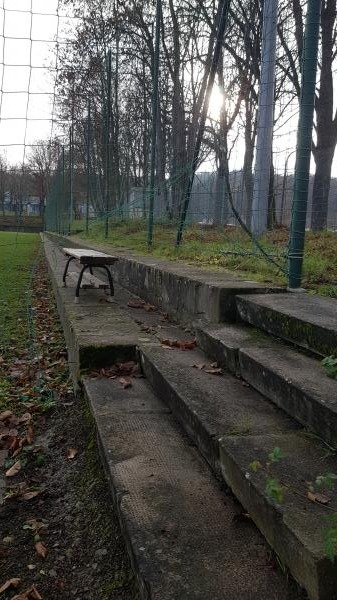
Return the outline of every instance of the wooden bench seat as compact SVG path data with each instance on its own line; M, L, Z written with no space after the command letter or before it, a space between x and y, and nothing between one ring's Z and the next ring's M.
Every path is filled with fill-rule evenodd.
M118 258L95 250L72 248L62 248L63 252L68 259L65 268L63 275L63 284L66 288L66 279L68 275L77 281L75 296L75 302L79 303L79 292L80 288L85 289L93 288L100 289L110 289L110 298L114 296L114 291L112 275L109 268L113 264L118 260ZM98 267L106 271L108 279L108 283L105 283L93 275L93 267ZM83 267L79 273L74 272L70 273L68 271L70 263L75 259ZM85 272L88 268L90 272L90 275Z

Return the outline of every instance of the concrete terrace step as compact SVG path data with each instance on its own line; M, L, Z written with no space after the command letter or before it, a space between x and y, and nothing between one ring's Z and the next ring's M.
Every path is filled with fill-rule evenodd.
M143 299L155 305L179 321L190 324L191 321L202 318L210 322L217 322L230 321L236 319L236 307L235 298L237 294L265 293L275 290L280 291L280 288L274 288L257 282L241 279L229 271L217 272L208 271L197 266L160 259L147 256L135 255L120 248L117 252L113 247L113 256L118 256L118 260L112 267L115 281L122 286ZM51 240L55 245L109 251L109 246L90 244L86 241L76 240L48 233L46 237Z
M249 295L238 296L236 300L238 312L241 319L256 327L266 331L277 337L290 341L323 356L337 353L337 300L304 294L286 293L282 294L263 295L259 294L253 297Z
M312 600L331 600L337 598L337 569L325 556L323 541L323 532L331 508L337 504L337 493L333 492L329 509L307 499L308 483L324 473L335 472L335 457L326 457L326 448L299 429L294 422L259 394L229 374L218 377L192 367L193 363L205 362L205 356L197 350L192 352L172 351L150 345L140 350L142 366L147 377L155 390L166 402L214 470L221 475L298 582L304 587ZM286 491L283 503L278 504L267 495L266 487L268 478L279 480ZM275 465L259 469L257 473L250 471L249 464L257 459L263 466L269 461L268 454L278 446L286 456Z
M100 445L122 527L139 581L142 598L150 600L280 600L305 598L299 590L270 566L267 547L253 524L236 520L240 510L231 497L222 492L197 451L180 430L169 410L153 393L145 380L133 380L133 388L123 390L117 381L84 379L84 387L96 423Z
M300 352L291 347L272 339L268 336L247 326L235 325L200 326L196 333L199 345L205 352L220 364L240 376L252 386L266 397L271 400L300 423L319 436L329 444L337 448L337 381L327 377L319 361Z

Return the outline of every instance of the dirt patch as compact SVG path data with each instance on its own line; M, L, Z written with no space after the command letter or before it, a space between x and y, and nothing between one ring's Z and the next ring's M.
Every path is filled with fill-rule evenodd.
M0 358L0 377L8 382L2 395L1 413L9 409L13 414L0 422L1 493L4 499L0 509L0 587L14 577L20 580L3 592L2 599L27 598L93 600L129 600L138 598L135 584L108 486L99 459L94 427L85 400L73 395L70 385L64 342L54 301L51 295L46 268L43 263L38 270L39 275L35 278L30 319L30 335L26 351L17 356L14 340L9 354ZM17 474L12 476L7 473L19 468ZM30 594L20 595L30 589Z

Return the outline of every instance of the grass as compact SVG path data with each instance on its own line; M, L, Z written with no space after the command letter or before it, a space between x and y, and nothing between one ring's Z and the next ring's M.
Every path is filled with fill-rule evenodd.
M39 234L7 232L0 232L0 333L0 351L11 345L16 351L26 342L28 333L27 304L30 291L30 284L33 266L37 259L40 242Z
M83 231L76 236L84 240L93 241L108 249L115 248L127 249L138 254L149 254L154 257L198 265L211 270L227 270L236 273L238 277L271 284L287 284L287 278L285 273L262 255L246 234L240 228L230 227L226 229L208 228L197 226L188 227L185 231L183 243L179 249L175 247L176 227L165 225L155 225L153 248L150 254L147 247L147 237L146 224L142 219L122 222L111 222L109 237L105 240L103 224L99 221L91 223L88 236ZM337 297L337 254L336 249L337 233L329 231L317 233L308 232L306 236L303 284L307 289L325 296ZM289 234L286 228L281 228L268 233L261 241L263 247L286 272L287 266L286 258ZM77 221L73 229L83 229L83 223Z

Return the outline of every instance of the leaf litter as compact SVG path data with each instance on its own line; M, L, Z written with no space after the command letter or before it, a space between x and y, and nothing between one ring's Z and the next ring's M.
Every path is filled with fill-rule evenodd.
M67 600L71 597L88 597L88 589L92 598L100 597L101 588L116 577L127 577L116 595L116 599L131 600L132 577L125 549L121 541L117 517L113 511L109 491L103 475L91 475L86 466L86 453L77 453L82 445L86 449L88 432L78 402L74 400L67 362L67 356L56 307L51 299L46 264L40 266L35 276L33 294L34 341L27 339L27 350L21 344L12 344L0 358L0 379L6 382L4 403L0 413L0 466L3 477L7 473L0 518L6 525L6 534L0 541L0 568L4 582L0 589L8 592L20 588L10 600ZM111 370L111 376L122 378L141 377L137 363L123 363ZM101 559L102 572L93 570L93 549L99 549L103 543L112 553ZM76 487L82 477L89 478L79 495ZM40 572L35 564L37 557L45 562ZM96 469L101 469L98 457L95 453ZM72 463L77 456L76 471ZM69 460L64 460L68 448ZM88 529L88 522L94 525Z

